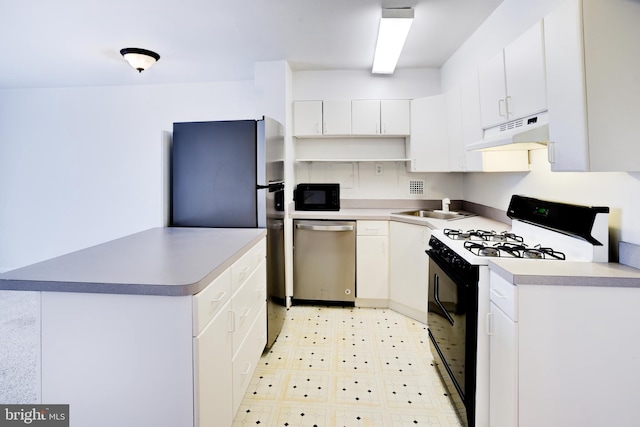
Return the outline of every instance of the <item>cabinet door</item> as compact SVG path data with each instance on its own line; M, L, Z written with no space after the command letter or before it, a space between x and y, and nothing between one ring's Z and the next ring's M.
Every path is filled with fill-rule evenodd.
M489 415L491 427L518 427L518 328L516 323L508 317L491 301L489 317L490 332L489 343L489 357L490 361L489 374L489 385L490 389L489 398Z
M294 136L317 136L322 134L322 101L296 101L294 104Z
M539 22L504 49L504 59L506 78L506 90L507 96L505 104L508 115L508 120L513 120L547 110L547 97L544 56L542 22Z
M238 410L258 364L261 355L265 347L267 331L266 304L263 304L256 318L248 331L240 349L233 359L232 366L233 385L231 389L227 390L228 395L233 395L233 401L232 412L235 416ZM231 424L222 424L220 423L215 426L231 426Z
M230 426L233 420L232 384L232 335L229 331L229 311L230 301L225 305L198 336L194 338L194 365L195 411L194 418L196 427Z
M483 133L480 109L480 95L478 77L477 73L474 73L462 81L460 88L460 97L462 121L462 153L461 153L464 171L483 171L483 153L475 151L466 151L466 146L483 138Z
M507 121L506 102L506 88L505 77L504 54L501 50L500 53L496 55L479 68L478 73L480 92L480 100L481 122L484 129L494 126Z
M398 135L400 136L409 135L411 130L410 125L410 100L381 100L380 103L381 127L381 135Z
M357 243L356 272L357 294L358 298L387 300L389 292L388 271L388 236L357 236Z
M351 100L325 100L323 103L323 135L347 135L351 134Z
M432 231L426 226L391 221L390 226L390 274L389 293L390 307L401 313L426 323L427 317L428 263L428 258L425 252Z
M352 134L357 135L376 135L380 134L380 100L352 100Z
M407 156L411 159L410 168L412 172L450 172L449 157L449 142L447 136L447 114L444 94L430 97L411 100L411 134L407 142Z
M461 94L460 87L455 87L445 94L447 137L449 153L449 171L464 171L465 159L466 154L463 139L463 126L462 117Z
M640 171L640 144L634 143L637 139L636 123L637 113L640 109L640 86L638 80L640 69L637 41L640 37L640 3L633 1L609 1L565 1L544 19L544 28L548 91L549 127L550 140L554 142L549 145L549 160L553 171Z

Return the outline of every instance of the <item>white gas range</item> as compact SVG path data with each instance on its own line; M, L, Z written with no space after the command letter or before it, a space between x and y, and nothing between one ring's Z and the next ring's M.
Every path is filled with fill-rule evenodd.
M428 325L432 355L435 363L446 384L453 384L450 393L464 426L488 427L488 369L489 345L487 333L478 333L489 311L489 260L499 257L517 258L534 262L561 262L565 261L604 262L608 260L608 207L588 207L548 201L513 195L507 213L512 220L511 230L478 230L446 229L433 231L429 244L429 276Z

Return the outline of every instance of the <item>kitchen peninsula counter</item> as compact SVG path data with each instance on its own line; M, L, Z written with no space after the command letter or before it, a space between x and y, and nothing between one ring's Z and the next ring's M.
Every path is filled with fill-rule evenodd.
M44 291L177 296L193 295L199 292L267 234L264 229L165 228L154 228L148 230L0 274L0 290Z
M155 228L1 274L0 293L31 298L31 313L20 323L11 323L14 342L2 342L11 358L9 369L16 373L0 389L19 391L0 395L7 403L70 404L71 426L120 427L151 425L161 427L211 425L211 419L219 420L219 425L230 425L266 343L266 229ZM105 401L116 410L103 411ZM28 342L19 339L26 334L31 338Z

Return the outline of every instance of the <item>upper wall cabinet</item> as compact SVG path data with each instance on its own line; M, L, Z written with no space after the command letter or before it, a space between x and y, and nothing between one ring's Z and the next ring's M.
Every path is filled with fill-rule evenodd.
M410 100L325 100L323 101L294 101L294 136L299 137L342 136L373 136L402 137L410 135Z
M373 135L396 136L404 136L409 135L411 131L410 124L410 100L353 100L351 105L352 109L352 133L355 135Z
M478 80L475 72L474 75L464 79L459 86L452 89L445 96L447 115L450 161L450 171L477 172L526 172L530 171L528 151L523 150L493 151L467 151L465 146L482 138L483 132L480 117Z
M498 54L479 68L480 100L482 127L486 129L503 123L547 110L543 33L542 23L540 21Z
M411 100L411 134L407 141L407 156L410 160L408 170L412 172L450 172L449 153L449 142L447 132L447 112L445 95L439 95Z
M640 171L640 145L637 123L640 112L640 51L637 44L640 39L640 5L639 1L617 0L566 0L544 20L549 112L549 160L553 171Z
M348 135L352 133L351 126L351 104L349 100L322 100L323 108L323 135Z
M326 100L324 101L298 101L294 103L294 136L311 137L326 135L351 135L351 104L350 100Z

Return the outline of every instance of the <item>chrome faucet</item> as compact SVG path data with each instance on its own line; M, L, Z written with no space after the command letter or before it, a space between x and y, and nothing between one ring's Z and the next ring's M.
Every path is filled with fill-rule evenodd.
M449 210L451 202L449 198L444 198L442 201L442 211L445 212L449 212Z

